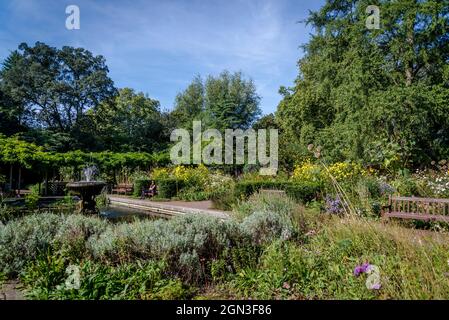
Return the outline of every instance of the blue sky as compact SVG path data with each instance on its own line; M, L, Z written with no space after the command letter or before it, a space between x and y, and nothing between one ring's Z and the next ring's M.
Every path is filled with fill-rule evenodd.
M167 0L163 1L143 0L124 1L110 0L0 0L0 61L4 58L22 42L33 44L38 40L57 47L66 45L83 47L106 58L110 71L110 75L117 87L130 87L143 92L160 101L163 109L172 109L175 95L188 85L195 75L219 74L223 70L240 71L254 80L262 100L261 107L264 113L274 112L280 100L278 90L281 85L291 86L297 74L297 60L303 54L299 46L309 41L310 28L297 22L307 17L309 10L317 10L325 0ZM81 30L66 30L65 25L66 16L65 7L72 4L79 6L81 15Z

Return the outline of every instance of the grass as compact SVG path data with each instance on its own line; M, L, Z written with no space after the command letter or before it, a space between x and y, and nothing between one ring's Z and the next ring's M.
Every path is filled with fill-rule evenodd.
M304 244L276 241L265 249L257 268L247 269L234 276L232 280L219 288L218 292L228 291L227 295L239 298L274 299L449 299L449 238L447 234L425 232L405 228L395 224L385 224L358 218L334 218L315 222L316 230L310 230L309 240ZM353 273L354 267L366 262L380 267L381 290L369 290L366 286L366 274L356 278Z

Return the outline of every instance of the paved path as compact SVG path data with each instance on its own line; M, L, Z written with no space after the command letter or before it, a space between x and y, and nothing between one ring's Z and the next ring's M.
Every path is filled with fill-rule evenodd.
M23 294L20 290L20 283L17 281L7 281L0 285L0 301L3 300L25 300Z
M172 201L162 202L147 200L142 200L124 196L108 195L111 205L137 209L163 215L170 216L189 214L203 214L217 217L223 219L229 219L229 212L212 209L212 201L198 201L194 202L178 201Z

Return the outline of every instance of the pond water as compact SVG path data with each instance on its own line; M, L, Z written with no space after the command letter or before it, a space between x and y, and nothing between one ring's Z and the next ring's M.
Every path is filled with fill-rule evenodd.
M153 220L165 218L156 214L152 214L148 212L140 210L132 209L123 207L115 206L108 206L108 207L100 211L100 216L109 220L113 222L131 222L135 220L146 220L150 219Z

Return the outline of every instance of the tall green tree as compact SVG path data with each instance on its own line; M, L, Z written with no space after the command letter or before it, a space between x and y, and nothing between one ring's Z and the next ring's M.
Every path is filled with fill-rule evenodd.
M108 76L108 69L102 56L95 56L90 52L81 48L65 47L58 49L37 41L33 48L24 43L19 45L19 49L11 54L0 74L2 90L13 99L21 103L28 111L36 115L36 124L57 132L71 133L88 110L94 108L104 101L113 97L116 93L113 82Z
M284 139L291 141L296 154L306 154L306 146L311 143L320 144L324 147L323 155L332 160L357 160L390 168L398 166L418 166L436 159L449 156L448 130L449 125L447 100L449 96L448 68L449 54L449 2L432 0L365 1L361 0L337 0L327 2L319 11L311 13L307 21L315 30L309 43L304 46L305 55L299 62L300 73L293 88L280 90L284 97L275 116L285 135ZM373 30L366 27L368 5L379 5L381 22L380 29Z
M4 87L2 78L0 76L0 133L9 135L28 130L27 127L31 122L32 116L20 101L14 100L6 91ZM20 55L17 51L13 51L5 60L2 65L0 70L8 70L20 59Z
M205 83L205 118L208 126L219 130L228 129L249 129L261 114L261 110L259 106L260 98L256 91L255 83L250 79L245 79L241 72L231 73L225 70L217 77L209 76Z
M246 129L250 128L260 115L261 111L259 106L260 98L256 92L256 88L252 80L244 78L243 74L239 72L233 73L224 70L220 75L216 76L209 75L204 82L199 76L195 78L185 91L177 95L174 109L171 114L178 126L188 129L192 127L192 121L197 120L202 120L205 126L219 130L230 129Z
M169 141L164 131L159 101L150 98L142 93L136 93L130 88L119 89L119 94L114 100L100 104L96 109L89 112L89 115L94 121L97 132L96 134L99 140L102 148L113 151L146 151L150 152L161 149Z
M174 120L176 128L183 128L192 129L192 120L201 120L204 112L205 106L205 91L203 82L200 76L196 76L193 80L185 90L181 93L176 96L175 105L171 115Z

